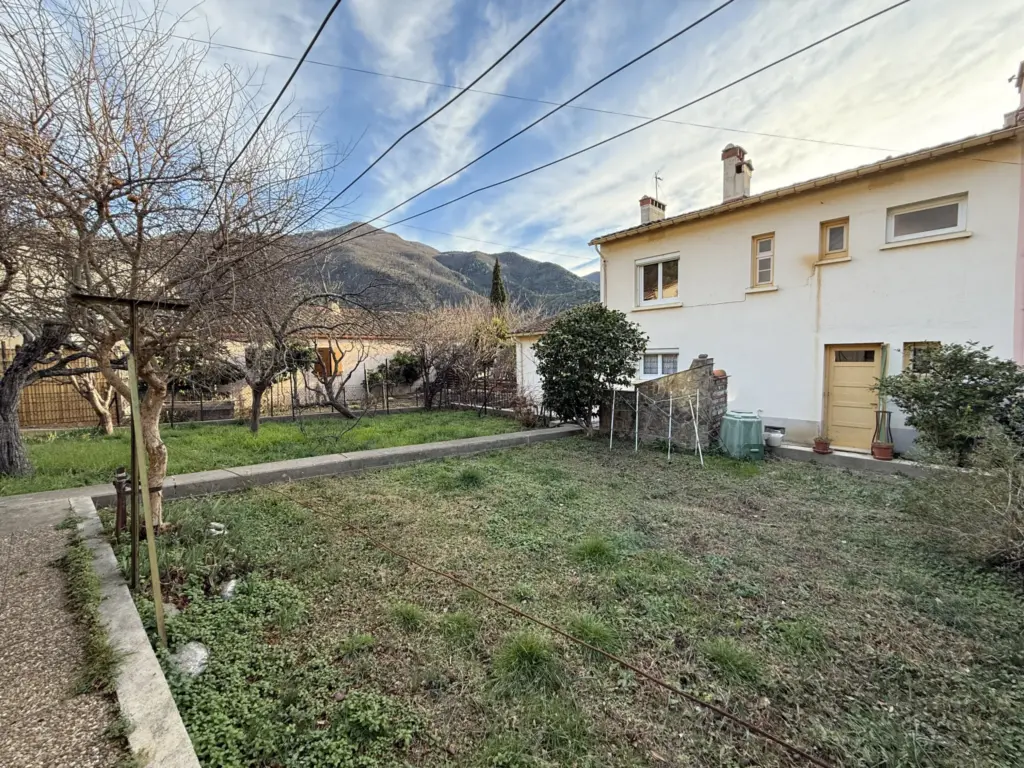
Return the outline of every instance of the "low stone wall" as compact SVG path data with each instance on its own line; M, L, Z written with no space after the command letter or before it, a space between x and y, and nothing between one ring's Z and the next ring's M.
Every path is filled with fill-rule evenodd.
M642 441L668 441L671 414L671 438L673 445L686 449L694 449L698 439L703 449L717 441L727 404L728 378L724 370L714 370L714 360L705 354L693 360L689 369L641 383L631 390L620 390L615 393L614 418L614 432L616 437L634 439L637 434ZM606 435L612 427L610 397L601 410L600 428ZM698 426L694 430L694 418Z

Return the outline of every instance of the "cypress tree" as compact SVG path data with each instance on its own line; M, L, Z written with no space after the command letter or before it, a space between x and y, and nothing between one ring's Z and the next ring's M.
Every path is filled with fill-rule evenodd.
M492 283L490 297L490 301L494 307L505 307L508 303L508 295L502 277L499 259L496 256L494 266L492 272Z

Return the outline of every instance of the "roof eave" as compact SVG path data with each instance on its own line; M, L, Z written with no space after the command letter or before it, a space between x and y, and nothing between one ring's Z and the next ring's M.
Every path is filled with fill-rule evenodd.
M813 179L752 196L618 231L592 239L588 245L598 245L647 233L652 231L722 214L735 210L825 187L831 186L914 164L920 163L1011 139L1024 133L1024 126L1013 126L950 143L879 161L875 163Z

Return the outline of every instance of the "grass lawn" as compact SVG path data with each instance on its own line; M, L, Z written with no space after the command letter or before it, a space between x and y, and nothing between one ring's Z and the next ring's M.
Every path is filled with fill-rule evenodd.
M365 417L353 428L353 422L339 418L308 419L300 424L289 422L264 422L254 437L245 425L185 424L173 427L163 426L161 433L168 447L169 473L176 474L342 452L406 445L516 431L519 427L511 420L495 416L480 417L473 411L437 411L404 413L385 416ZM115 468L129 464L130 438L127 430L118 430L113 436L100 436L89 429L33 434L26 438L29 455L35 469L33 476L18 478L0 476L0 496L88 485L112 481Z
M574 438L481 456L286 486L284 492L317 508L314 514L270 490L168 504L167 517L179 527L159 540L164 587L182 612L169 621L170 649L195 639L211 647L211 662L200 678L184 679L162 658L200 760L211 766L745 766L802 765L778 748L448 582L384 553L343 528L343 520L357 524L394 547L458 576L814 753L836 766L1007 766L1024 764L1024 647L1020 585L1001 573L983 571L943 545L941 533L902 510L901 497L911 480L857 475L809 464L771 462L759 465L712 458L706 470L686 455L667 465L663 454L608 449L603 442ZM220 588L231 576L240 579L234 599L220 599ZM209 521L226 523L227 536L207 536ZM142 598L139 609L152 628L152 607Z

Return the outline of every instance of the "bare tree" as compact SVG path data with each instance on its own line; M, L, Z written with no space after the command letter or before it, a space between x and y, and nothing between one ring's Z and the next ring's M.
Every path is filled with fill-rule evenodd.
M111 411L116 395L116 391L113 386L99 387L95 376L85 373L69 374L70 382L78 394L86 400L92 408L98 419L97 430L106 435L112 435L114 431L114 423Z
M327 339L327 344L315 346L316 362L309 376L305 377L304 382L306 389L322 397L332 409L348 419L355 417L349 406L346 388L353 377L370 356L372 343L363 323L355 322L345 329L338 328ZM370 404L366 402L363 407L369 408Z
M110 0L25 0L0 6L0 127L6 128L4 159L52 245L32 254L40 271L54 276L64 295L73 290L134 299L187 301L187 311L138 310L138 372L146 387L139 415L149 465L150 491L155 520L160 522L167 453L158 425L178 345L212 337L228 318L244 310L238 288L262 265L281 262L290 242L282 236L320 207L330 178L327 152L312 141L310 124L294 112L275 111L243 154L238 153L263 114L262 96L253 83L231 68L212 66L203 47L174 39L174 26L164 26L163 8L147 12ZM113 370L112 361L130 334L127 307L64 304L63 311L110 384L126 399L129 387Z

